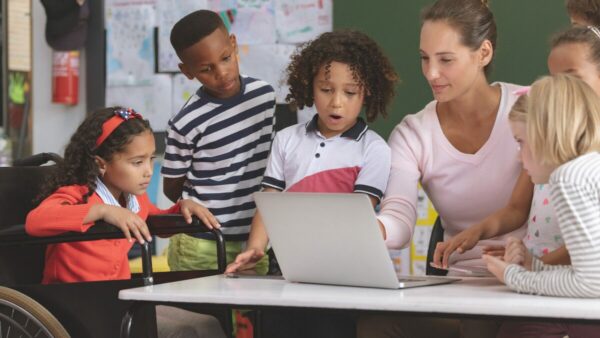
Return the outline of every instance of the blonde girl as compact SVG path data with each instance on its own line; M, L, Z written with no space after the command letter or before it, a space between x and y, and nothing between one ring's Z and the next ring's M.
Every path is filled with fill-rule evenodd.
M600 253L600 144L600 100L594 91L583 81L571 75L560 74L544 77L534 83L527 97L525 111L513 110L509 116L512 132L520 148L520 158L532 181L537 184L549 184L551 197L560 230L571 258L571 264L550 266L531 255L520 240L512 238L508 241L503 260L493 256L484 255L484 259L490 271L510 288L518 292L552 296L592 298L600 297L600 268L597 263ZM531 331L536 337L545 332L545 337L562 337L566 335L573 337L593 336L599 327L590 325L555 323L517 323L507 322L502 325L499 337L528 337Z

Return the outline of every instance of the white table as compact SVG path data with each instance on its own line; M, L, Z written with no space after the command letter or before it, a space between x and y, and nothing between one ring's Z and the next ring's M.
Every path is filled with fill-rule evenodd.
M277 279L229 278L222 275L201 278L123 290L119 294L119 299L155 303L197 303L219 305L233 305L244 308L276 307L371 311L384 311L429 314L436 315L468 315L502 317L526 317L551 319L556 318L567 319L600 320L600 299L576 299L518 294L491 278L466 278L452 284L397 290L292 283Z

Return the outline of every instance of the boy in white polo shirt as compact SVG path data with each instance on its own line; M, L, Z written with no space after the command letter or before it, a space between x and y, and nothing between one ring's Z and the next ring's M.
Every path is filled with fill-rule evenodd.
M373 121L379 114L386 115L386 109L392 98L397 76L390 63L376 43L363 33L352 31L342 31L323 34L292 57L292 61L288 68L289 102L301 108L315 104L317 113L311 121L286 128L275 136L262 184L264 191L343 193L363 193L369 195L374 207L378 204L386 187L391 165L391 152L386 142L378 135L369 129L366 123L358 116L363 108L369 121ZM343 315L336 316L310 313L274 312L263 311L262 337L324 337L331 338L355 336L355 322L353 316ZM227 272L252 269L264 254L268 238L260 215L257 211L252 223L247 248L227 267Z
M364 34L356 31L342 31L323 34L292 57L292 61L288 68L288 83L290 87L289 103L300 107L316 105L317 113L310 122L289 127L278 133L275 137L262 184L265 191L350 193L355 192L368 194L374 206L378 204L386 188L391 162L390 150L386 142L377 134L369 129L366 123L358 116L364 107L368 121L373 121L379 114L386 115L386 109L393 96L397 76L390 62L374 41ZM268 238L260 215L257 211L253 220L247 247L227 268L227 272L252 269L257 261L263 257Z

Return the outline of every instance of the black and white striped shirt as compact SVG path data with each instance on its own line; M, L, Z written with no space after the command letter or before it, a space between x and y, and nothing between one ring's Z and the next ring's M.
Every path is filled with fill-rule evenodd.
M571 266L556 266L546 265L534 257L531 272L518 265L509 265L504 274L506 285L519 292L553 296L600 298L600 153L594 152L579 157L558 167L550 176L551 198L559 226L571 259Z
M275 102L274 89L266 82L248 77L242 77L240 95L227 99L218 99L206 94L201 88L186 104L178 114L169 121L164 162L161 172L164 177L175 178L185 176L187 179L183 188L182 198L191 198L208 208L215 216L222 226L222 230L228 240L246 240L255 208L252 193L259 191L273 136Z

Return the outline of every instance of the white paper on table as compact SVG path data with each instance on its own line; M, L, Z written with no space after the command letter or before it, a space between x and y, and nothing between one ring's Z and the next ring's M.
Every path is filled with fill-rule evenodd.
M252 77L265 81L271 85L276 90L276 101L284 104L286 95L289 93L289 88L285 83L286 77L285 71L290 62L290 58L296 47L295 45L275 44L267 45L239 45L239 63L240 73Z
M109 3L106 10L107 43L106 56L107 86L142 85L152 84L154 72L154 45L153 32L155 24L155 11L153 5L145 3L141 4Z
M137 111L145 118L149 120L154 131L165 131L169 120L173 114L172 107L172 80L170 75L164 74L159 74L154 76L152 85L146 86L132 86L106 87L106 106L119 106L130 107Z
M180 61L173 48L170 41L170 33L175 23L188 14L197 10L210 8L207 0L156 0L156 18L158 30L158 72L179 72L178 65Z
M275 4L275 20L277 36L277 41L281 43L302 43L313 39L322 33L332 31L333 25L333 0L277 0Z
M185 75L181 74L177 74L173 76L172 109L173 115L177 114L188 100L202 85L196 80L189 80Z

